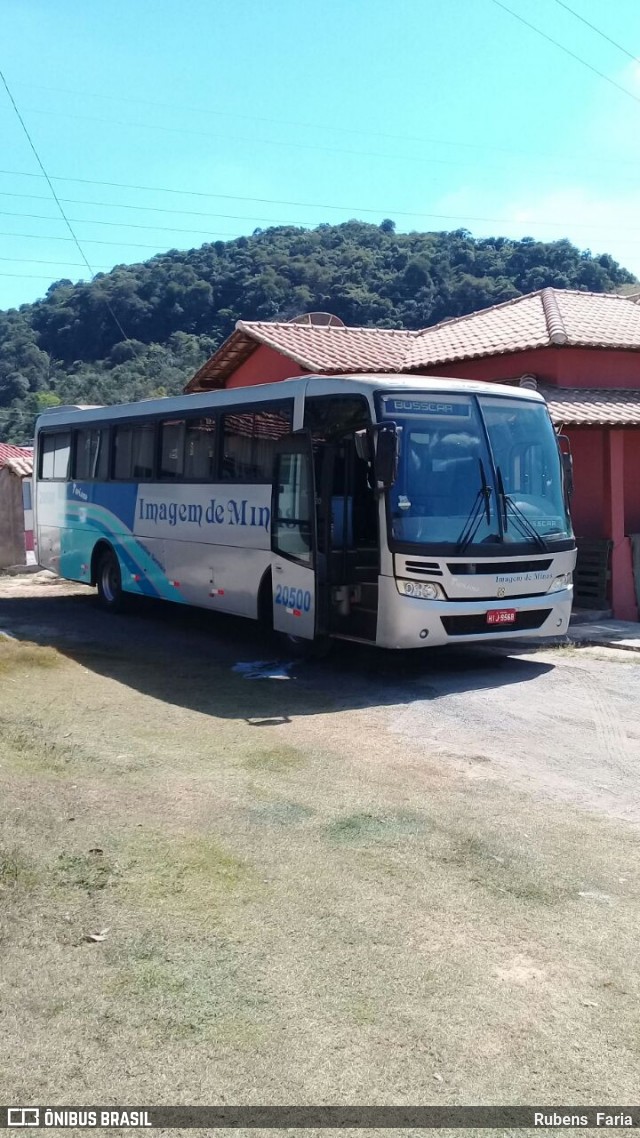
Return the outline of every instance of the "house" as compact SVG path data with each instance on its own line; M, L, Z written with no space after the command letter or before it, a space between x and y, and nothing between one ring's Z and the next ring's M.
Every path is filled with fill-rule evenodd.
M632 547L640 550L640 500L640 294L625 296L548 288L418 331L345 327L337 318L317 313L285 323L239 321L233 333L185 386L186 393L275 381L297 375L381 372L447 376L503 383L536 385L547 400L554 425L569 437L574 457L575 491L571 508L578 542L583 603L610 608L618 619L638 619L638 601L633 574ZM596 585L605 564L610 569L607 596Z
M11 444L0 443L0 568L25 564L27 560L27 552L33 550L33 521L31 497L31 478L33 470L33 448L15 446Z

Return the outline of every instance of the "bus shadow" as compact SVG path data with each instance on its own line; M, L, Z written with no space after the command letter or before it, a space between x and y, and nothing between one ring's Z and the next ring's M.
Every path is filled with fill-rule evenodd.
M435 700L454 693L494 689L530 681L554 669L550 662L511 654L507 648L470 646L395 653L347 642L336 642L329 656L320 661L288 660L253 621L146 600L136 602L125 615L106 614L98 608L92 593L64 596L7 598L0 600L0 628L20 640L52 647L91 672L161 701L210 716L242 720L258 728L284 724L295 717L385 705L408 705L417 700ZM234 669L238 664L277 664L266 673L285 675L277 679L257 679Z

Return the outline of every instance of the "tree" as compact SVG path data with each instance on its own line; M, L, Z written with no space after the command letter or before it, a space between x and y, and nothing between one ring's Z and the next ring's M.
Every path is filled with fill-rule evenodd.
M469 231L397 233L391 218L376 225L353 219L339 225L322 224L313 230L294 225L274 227L226 242L216 241L189 251L170 250L141 264L120 265L88 282L56 281L40 301L0 315L0 438L23 442L31 436L35 417L49 399L65 402L111 403L135 400L162 393L177 394L191 375L232 331L238 319L289 319L307 310L330 311L351 325L414 329L502 301L547 285L609 292L636 280L607 254L590 255L563 239L550 243L494 237L475 239Z

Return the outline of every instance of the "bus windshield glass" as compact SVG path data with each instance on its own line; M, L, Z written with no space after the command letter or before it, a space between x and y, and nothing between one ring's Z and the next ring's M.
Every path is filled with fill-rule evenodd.
M450 545L461 551L478 544L525 543L544 548L550 543L571 539L571 528L563 492L561 462L553 428L545 404L516 398L442 393L418 395L384 395L381 400L382 419L393 419L401 429L398 477L390 493L391 539L402 544Z

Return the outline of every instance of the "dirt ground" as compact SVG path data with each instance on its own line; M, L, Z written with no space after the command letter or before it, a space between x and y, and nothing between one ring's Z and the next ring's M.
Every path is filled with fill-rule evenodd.
M625 1103L637 1099L640 882L640 658L590 649L439 651L409 657L340 645L327 661L295 665L288 680L250 680L231 669L236 663L273 658L273 649L249 623L147 602L118 618L98 612L91 591L40 575L0 579L0 672L0 1009L0 1094L8 1101L90 1103Z

